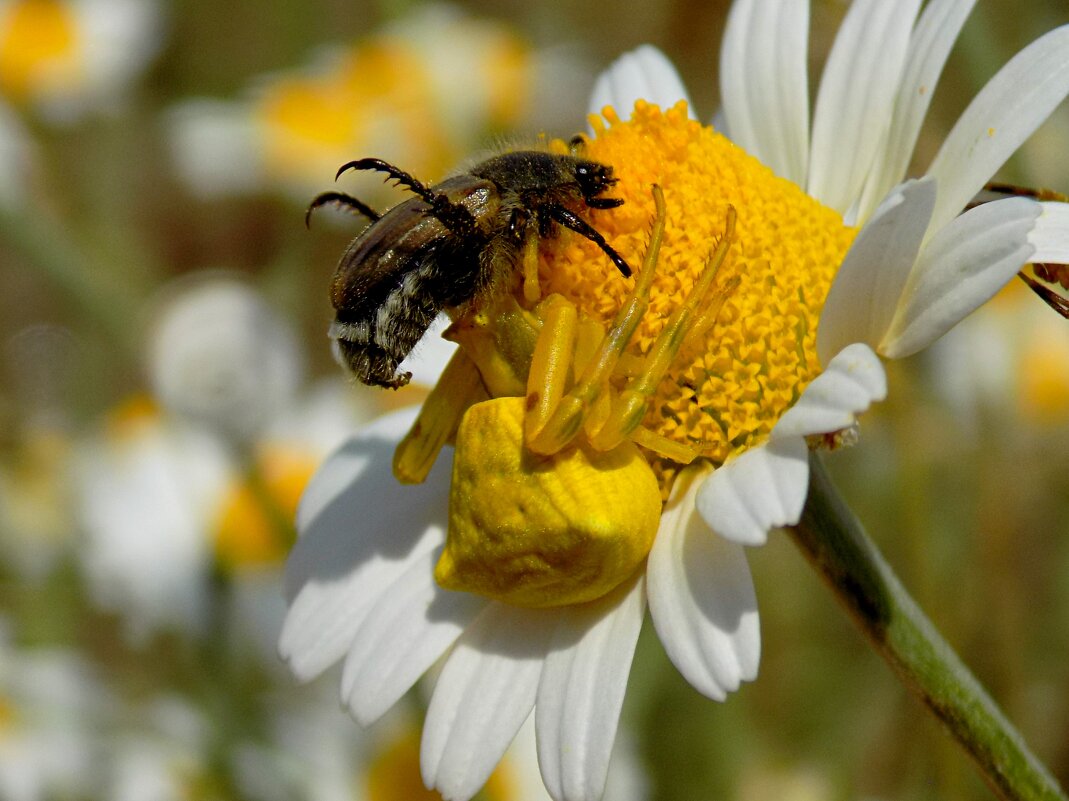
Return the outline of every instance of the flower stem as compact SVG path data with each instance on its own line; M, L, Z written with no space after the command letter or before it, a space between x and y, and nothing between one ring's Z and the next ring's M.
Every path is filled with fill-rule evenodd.
M976 763L985 781L1003 799L1067 799L1056 780L1033 754L999 708L913 600L837 492L818 455L812 453L809 496L799 525L787 530L874 646L905 684L937 716Z

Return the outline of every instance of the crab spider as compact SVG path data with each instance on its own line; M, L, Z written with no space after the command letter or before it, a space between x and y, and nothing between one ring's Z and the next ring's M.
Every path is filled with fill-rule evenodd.
M685 465L700 455L700 447L672 440L641 426L652 398L675 357L687 340L711 327L737 278L714 290L714 280L733 242L736 212L728 206L724 232L687 297L671 315L647 354L638 358L625 352L647 308L667 216L662 188L652 186L656 211L649 244L636 284L606 331L596 320L580 319L575 305L556 293L538 301L536 247L523 248L523 297L534 307L523 310L514 295L508 293L458 319L444 335L461 345L432 392L411 431L398 447L394 462L395 475L405 483L418 483L426 476L441 446L453 438L461 417L471 405L491 397L525 396L524 443L531 452L548 457L570 446L581 436L596 451L610 451L628 439L660 456Z

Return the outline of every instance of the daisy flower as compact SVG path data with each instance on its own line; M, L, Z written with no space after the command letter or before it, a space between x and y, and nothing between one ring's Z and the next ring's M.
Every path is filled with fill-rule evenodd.
M365 416L341 381L302 387L303 364L296 337L287 324L249 284L233 276L215 273L167 290L167 300L154 311L155 327L148 339L148 367L154 392L125 399L112 409L100 431L82 441L74 458L74 490L84 535L79 555L93 599L100 607L122 613L128 638L141 643L161 628L201 634L209 622L212 573L216 568L232 579L230 600L244 638L275 666L274 641L284 608L277 593L278 572L292 539L291 522L302 490L321 459Z
M14 103L35 107L45 116L61 121L73 120L90 108L115 106L129 85L155 54L159 44L160 15L157 4L151 0L1 0L0 5L0 93Z
M1025 49L999 72L966 110L923 177L902 181L944 59L973 3L956 0L894 3L860 0L850 7L828 58L810 124L806 70L808 3L741 0L732 6L721 57L722 133L691 118L676 70L649 46L622 57L598 82L591 135L580 155L613 167L619 207L589 213L593 225L637 273L633 281L617 276L596 242L567 234L541 241L537 282L456 321L448 335L462 346L419 415L400 412L369 425L326 462L309 486L298 513L299 538L286 569L290 608L279 646L295 675L307 680L343 659L342 698L359 723L373 722L440 658L444 661L426 716L421 753L423 781L451 801L471 798L533 710L542 780L555 800L600 798L635 646L646 608L669 658L695 689L716 700L756 676L760 647L755 596L743 546L764 543L770 530L798 522L809 485L808 448L852 441L858 415L887 393L882 360L921 351L990 297L1028 261L1069 261L1069 214L1065 206L1016 197L960 212L992 174L1069 93L1069 28L1055 30ZM452 461L433 457L446 440L455 441Z
M46 798L79 797L95 791L96 770L103 755L98 740L108 698L104 687L87 664L76 653L60 648L19 648L7 640L6 632L0 630L0 796L11 801L39 801Z

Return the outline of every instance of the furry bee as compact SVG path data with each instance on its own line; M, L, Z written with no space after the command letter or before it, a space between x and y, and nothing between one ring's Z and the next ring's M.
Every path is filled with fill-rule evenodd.
M584 209L612 209L624 200L603 196L617 181L610 166L572 156L522 150L493 157L430 187L382 159L364 158L341 166L337 176L351 169L382 172L415 195L380 215L357 199L339 192L322 193L312 201L307 213L329 202L370 218L371 222L342 255L332 282L331 297L337 315L329 330L336 356L362 383L396 389L407 384L412 375L397 369L441 311L462 308L490 292L503 275L518 264L527 238L553 236L562 225L596 243L625 278L632 273L626 262L581 215Z

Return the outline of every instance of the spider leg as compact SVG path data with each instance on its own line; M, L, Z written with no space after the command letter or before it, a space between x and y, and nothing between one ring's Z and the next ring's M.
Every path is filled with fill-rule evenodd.
M528 420L526 431L528 445L532 451L542 454L556 453L568 444L580 430L588 411L608 385L608 381L618 360L635 332L648 306L648 297L665 225L666 211L662 190L656 184L652 189L657 211L646 256L635 286L614 320L612 325L573 388L548 410L532 401L532 393L544 392L545 378L535 368L533 362L528 385L528 408L539 408ZM549 336L550 327L543 326L543 336Z
M695 323L708 324L713 311L718 312L726 296L726 290L720 290L707 312L699 309L705 299L733 241L736 216L734 207L729 206L723 235L707 261L704 270L684 301L670 316L647 356L643 370L630 379L618 398L606 423L590 440L593 447L599 450L610 450L638 430L648 410L650 400Z

